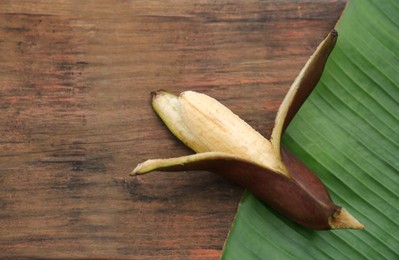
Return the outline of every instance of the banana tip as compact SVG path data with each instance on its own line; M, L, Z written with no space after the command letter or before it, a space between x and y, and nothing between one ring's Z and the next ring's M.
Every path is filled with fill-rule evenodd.
M330 216L329 223L332 229L359 229L361 230L365 228L363 224L362 224L349 213L345 208L340 208L342 209L337 210L331 218Z
M134 170L129 174L132 176L139 175L142 168L142 164L140 164L136 166Z

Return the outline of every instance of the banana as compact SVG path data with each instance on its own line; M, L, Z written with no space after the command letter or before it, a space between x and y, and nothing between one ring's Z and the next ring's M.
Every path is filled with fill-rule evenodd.
M148 160L140 164L133 170L132 175L144 174L155 170L166 171L185 171L206 170L211 171L239 184L246 188L277 211L294 221L307 227L320 230L345 228L356 229L364 229L363 225L352 216L343 208L334 204L325 186L305 165L281 144L281 137L292 119L316 85L322 74L326 61L334 46L338 36L337 31L332 31L319 46L301 71L289 90L278 111L270 140L265 138L229 109L211 97L192 91L186 91L177 96L162 90L153 93L152 105L154 109L174 135L196 152L196 154L175 158Z

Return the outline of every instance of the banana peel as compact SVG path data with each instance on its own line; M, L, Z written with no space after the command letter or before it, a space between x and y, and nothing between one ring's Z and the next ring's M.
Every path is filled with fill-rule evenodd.
M140 164L133 170L132 175L144 174L154 171L192 171L205 170L213 172L246 188L267 204L290 219L304 226L317 230L340 229L361 229L365 227L344 209L333 202L326 188L317 176L296 157L281 144L281 138L293 118L317 84L322 74L329 55L332 51L337 40L338 33L333 29L320 44L303 68L293 83L278 110L270 140L265 138L226 107L211 97L192 91L186 91L177 96L162 90L152 93L152 104L154 109L172 133L186 145L196 152L196 154L174 158L148 160Z

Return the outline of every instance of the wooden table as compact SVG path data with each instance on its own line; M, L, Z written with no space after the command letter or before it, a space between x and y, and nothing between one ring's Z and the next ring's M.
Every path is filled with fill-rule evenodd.
M345 5L345 1L208 1L146 1L108 0L70 1L31 0L15 1L7 0L0 3L0 257L90 258L151 258L218 259L243 190L209 172L187 173L158 173L137 177L128 176L137 163L149 158L173 157L192 153L171 134L152 110L150 104L150 92L163 88L177 93L186 90L196 90L215 97L265 135L269 136L277 109L291 83L316 46L334 25Z

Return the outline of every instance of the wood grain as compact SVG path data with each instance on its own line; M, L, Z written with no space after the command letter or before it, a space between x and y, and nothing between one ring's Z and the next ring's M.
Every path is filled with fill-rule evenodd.
M0 257L77 258L135 258L218 259L235 213L242 189L208 172L155 174L138 177L127 176L136 164L146 159L178 156L192 153L171 135L150 107L150 92L161 88L176 92L196 90L217 98L266 136L270 135L276 111L291 83L318 43L333 27L345 5L344 1L197 1L97 1L5 0L0 3Z

